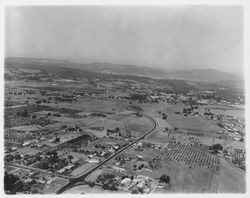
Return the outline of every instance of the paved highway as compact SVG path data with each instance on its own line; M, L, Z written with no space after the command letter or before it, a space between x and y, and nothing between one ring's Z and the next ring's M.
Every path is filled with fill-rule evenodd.
M121 153L125 150L129 148L138 142L143 139L148 135L155 131L155 130L157 127L157 123L154 119L147 115L144 115L144 117L146 117L152 121L154 126L153 127L150 131L140 137L133 142L128 145L124 147L108 158L103 161L99 164L93 168L77 177L70 178L69 182L67 183L56 191L56 194L60 194L62 193L69 188L75 186L73 185L80 181L84 181L85 178L92 173L98 169L106 163Z

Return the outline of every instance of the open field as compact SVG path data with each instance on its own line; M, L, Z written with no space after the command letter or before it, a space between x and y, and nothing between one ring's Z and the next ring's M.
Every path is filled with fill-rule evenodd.
M219 180L218 183L219 183L218 192L223 193L227 192L228 193L242 193L246 192L246 183L245 185L246 179L245 172L239 169L237 169L228 164L228 162L223 159L221 161L221 165L218 180Z
M221 130L221 128L211 123L210 122L199 117L187 117L180 115L171 115L167 120L167 122L171 125L180 129L198 131L208 132L210 131Z
M160 162L160 163L157 169L153 170L152 172L146 171L139 173L156 179L159 179L162 174L165 174L170 176L171 180L170 182L171 188L167 190L168 189L158 189L158 187L154 193L212 193L217 192L217 185L213 185L218 183L217 182L217 176L216 178L217 173L212 170L206 169L207 168L195 167L191 168L187 167L180 163L170 162Z
M86 129L86 131L94 135L99 138L101 138L105 136L106 136L106 131L104 130L100 130Z
M40 149L37 149L26 147L19 149L19 153L22 155L26 155L26 154L30 155L34 155L40 152Z
M148 136L147 136L146 140L147 142L151 142L156 144L160 143L161 144L165 144L171 141L171 137L167 136L167 133L161 132L157 132L153 133Z
M131 115L129 114L122 114L121 113L117 114L108 116L108 118L113 120L120 121L125 119L129 117Z
M9 173L10 172L12 172L18 170L18 168L9 166L4 166L4 170Z
M91 193L89 194L101 193L110 194L111 192L112 191L105 190L101 187L99 186L95 186L92 188L87 185L80 185L69 189L70 190L65 191L64 194L86 194ZM119 191L113 191L112 193L125 193L127 192Z
M127 118L122 120L122 121L125 125L128 130L132 131L132 135L137 135L137 136L148 131L152 128L153 124L148 118L144 117L131 117Z
M96 141L96 144L100 143L101 144L113 145L118 144L124 142L121 140L116 139L105 137L103 138L102 138Z
M40 130L43 128L39 125L28 125L26 126L18 126L10 128L10 129L22 131L35 131Z
M99 175L103 173L103 169L99 169L97 170L93 173L89 175L86 179L86 181L94 182L97 178Z
M42 72L40 70L32 69L19 69L19 71L26 73L37 73Z
M92 168L97 164L93 163L87 163L89 162L86 163L75 169L71 172L71 175L76 176L83 173L87 171L91 168Z
M210 109L210 112L218 115L223 114L221 115L226 115L235 117L244 118L245 116L245 110L243 109L224 109L226 110L222 109ZM205 110L201 109L198 111L201 113L205 112Z
M81 99L73 103L65 102L60 102L59 104L60 108L66 108L71 109L88 112L109 112L122 111L125 106L127 103L119 101L106 100L90 99ZM51 103L49 104L45 104L48 106L58 106L55 104Z
M59 178L56 177L54 180L49 183L48 182L46 183L42 192L45 194L50 194L56 192L54 191L58 189L66 183L68 182L65 179Z

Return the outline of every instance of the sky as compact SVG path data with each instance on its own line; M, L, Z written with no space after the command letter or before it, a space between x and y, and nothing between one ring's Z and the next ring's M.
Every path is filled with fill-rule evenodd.
M241 75L243 72L243 9L239 6L119 6L74 6L76 7L56 6L18 7L7 7L5 11L5 53L6 57L23 57L44 58L61 59L84 63L99 62L105 62L121 64L129 64L141 66L170 69L215 69Z

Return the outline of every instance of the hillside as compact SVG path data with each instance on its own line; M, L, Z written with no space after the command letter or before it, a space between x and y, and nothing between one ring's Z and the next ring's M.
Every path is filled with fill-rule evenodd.
M169 79L184 80L201 82L212 83L216 83L225 85L237 84L243 84L243 80L239 77L233 74L228 73L213 69L203 69L181 70L170 70L158 68L153 68L141 66L129 65L114 64L108 63L89 63L91 64L74 63L69 61L46 59L39 59L31 58L33 59L25 58L10 58L6 58L6 65L15 65L16 63L27 66L36 66L40 69L47 67L59 67L57 66L68 68L77 69L84 71L84 75L89 76L98 75L97 73L103 74L124 76L125 75L146 77L158 79Z

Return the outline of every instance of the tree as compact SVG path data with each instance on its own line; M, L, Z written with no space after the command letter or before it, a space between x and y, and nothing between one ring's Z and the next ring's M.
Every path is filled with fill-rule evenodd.
M164 174L164 176L163 174L160 178L160 182L169 183L170 183L170 177Z
M73 157L72 155L69 155L68 158L70 161L74 158Z
M166 120L168 117L164 112L162 119Z
M109 187L109 186L106 182L103 186L103 189L107 190Z
M19 177L15 176L16 175L9 174L6 172L5 171L4 180L4 190L7 191L6 193L16 194L16 192L22 192L24 187L24 185L22 181L21 181Z
M16 178L14 175L10 174L9 174L6 172L5 171L4 178L4 188L6 191L10 190L13 185L17 179Z
M131 192L133 194L138 194L138 191L136 189Z
M218 143L218 144L213 145L212 148L212 149L217 150L223 150L223 146L222 145Z
M44 162L43 161L40 165L41 169L48 169L49 168L48 163Z
M95 182L89 182L89 187L93 188L95 186Z
M33 194L37 194L38 192L38 190L36 189L34 189L30 192Z
M22 111L22 116L24 117L28 117L28 113L27 109L24 109L23 113Z
M110 188L111 191L117 191L118 189L114 183L113 184Z
M138 193L139 191L142 195L143 192L143 189L142 188L138 188Z
M23 190L23 186L24 188L23 182L20 180L19 180L15 182L14 189L15 192L22 192Z

